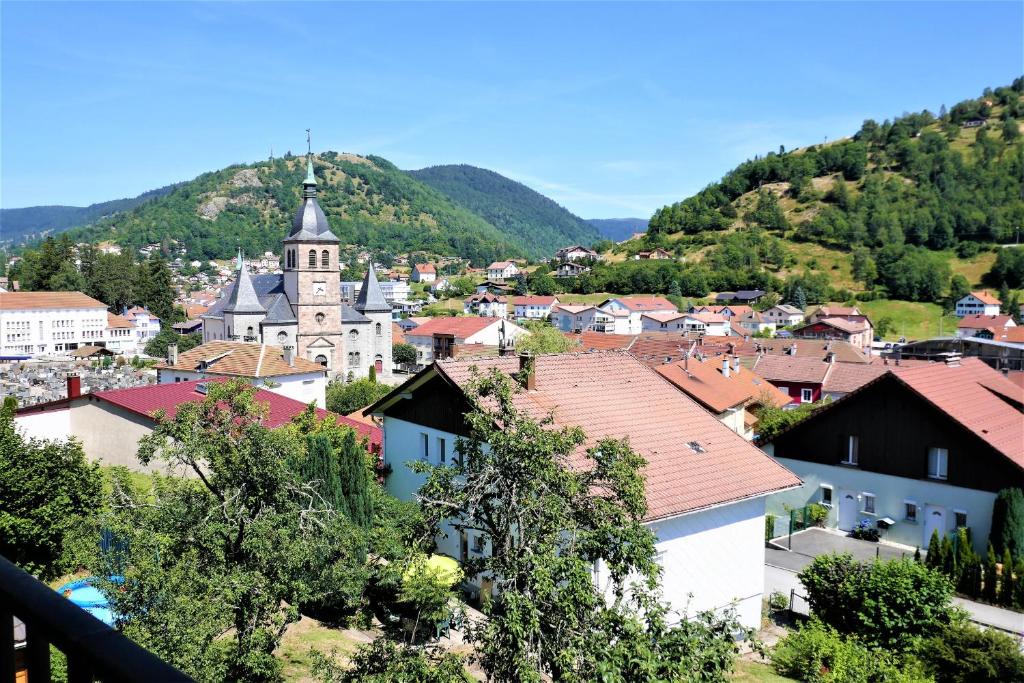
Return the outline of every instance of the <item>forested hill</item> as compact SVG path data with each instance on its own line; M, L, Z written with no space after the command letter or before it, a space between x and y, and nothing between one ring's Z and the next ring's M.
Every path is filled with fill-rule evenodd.
M0 209L0 243L14 243L37 238L49 233L61 232L70 228L87 224L117 212L129 210L147 201L167 195L174 189L174 185L170 185L143 193L136 197L108 201L83 207L58 205L39 206L10 209Z
M413 177L431 186L485 219L511 238L520 240L529 253L538 256L549 256L558 248L574 244L589 245L601 238L599 231L552 200L520 183L492 171L468 165L442 165L407 172Z
M93 225L71 231L75 241L111 240L134 248L171 239L181 242L195 258L227 258L241 245L249 254L279 249L300 199L301 183L305 173L305 157L287 157L246 165L237 165L204 174L177 186L171 193L126 212L102 219ZM463 256L478 264L501 258L535 253L526 243L501 230L437 190L404 173L388 161L379 157L327 152L314 157L319 202L328 217L333 230L342 242L395 253L417 250Z
M603 237L615 241L621 241L629 238L635 233L647 231L649 219L633 218L613 218L611 219L587 219L587 222L596 227Z

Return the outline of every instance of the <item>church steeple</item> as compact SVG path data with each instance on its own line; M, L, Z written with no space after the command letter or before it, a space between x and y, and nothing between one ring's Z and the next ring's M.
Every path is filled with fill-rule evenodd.
M260 302L245 264L241 249L239 249L237 259L238 274L236 280L229 296L228 302L224 309L224 313L267 313L265 309Z
M307 154L307 169L306 176L302 184L302 202L293 220L292 228L285 242L307 241L324 242L339 242L338 238L331 232L329 223L323 211L316 200L318 183L315 176L309 134L309 129L307 129L307 141L309 148Z
M362 286L353 308L361 313L374 312L391 312L392 306L387 302L376 276L375 270L371 259L363 281Z

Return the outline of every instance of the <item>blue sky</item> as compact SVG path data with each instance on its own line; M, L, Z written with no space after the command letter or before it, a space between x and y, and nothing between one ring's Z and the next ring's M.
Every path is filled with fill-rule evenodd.
M403 168L463 162L496 170L539 190L583 217L649 216L657 207L688 196L750 156L852 134L866 117L880 119L977 96L985 86L1005 85L1024 71L1024 2L809 3L496 4L32 3L2 2L0 38L0 205L81 204L125 197L234 163L305 149L305 128L312 127L314 148L382 155Z

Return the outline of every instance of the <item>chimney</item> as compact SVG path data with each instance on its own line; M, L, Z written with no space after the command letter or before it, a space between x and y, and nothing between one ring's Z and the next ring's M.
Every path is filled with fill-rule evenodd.
M730 377L730 366L728 358L723 358L722 363L722 371L723 377L728 378Z
M825 358L826 362L830 363L834 363L835 361L835 357L836 353L830 351L826 354Z
M81 377L76 373L69 373L66 378L67 384L67 398L71 399L81 396Z
M178 346L176 343L168 344L167 351L167 364L172 366L177 364L178 358Z
M290 367L294 367L295 363L294 351L294 347L290 345L283 346L283 356L284 360Z
M521 352L519 355L519 368L518 379L521 385L528 391L536 389L535 359L529 352Z
M741 372L740 371L740 360L738 356L734 356L733 361L733 371L737 373Z

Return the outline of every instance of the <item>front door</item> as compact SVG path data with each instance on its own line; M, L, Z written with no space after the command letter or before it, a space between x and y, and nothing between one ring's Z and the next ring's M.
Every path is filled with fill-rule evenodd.
M942 539L947 534L947 530L945 518L945 508L931 505L925 505L924 535L924 539L922 547L927 547L934 531L938 531L939 538Z
M838 513L838 525L839 529L846 531L852 530L857 524L858 512L858 504L857 495L854 491L842 490L839 492Z

